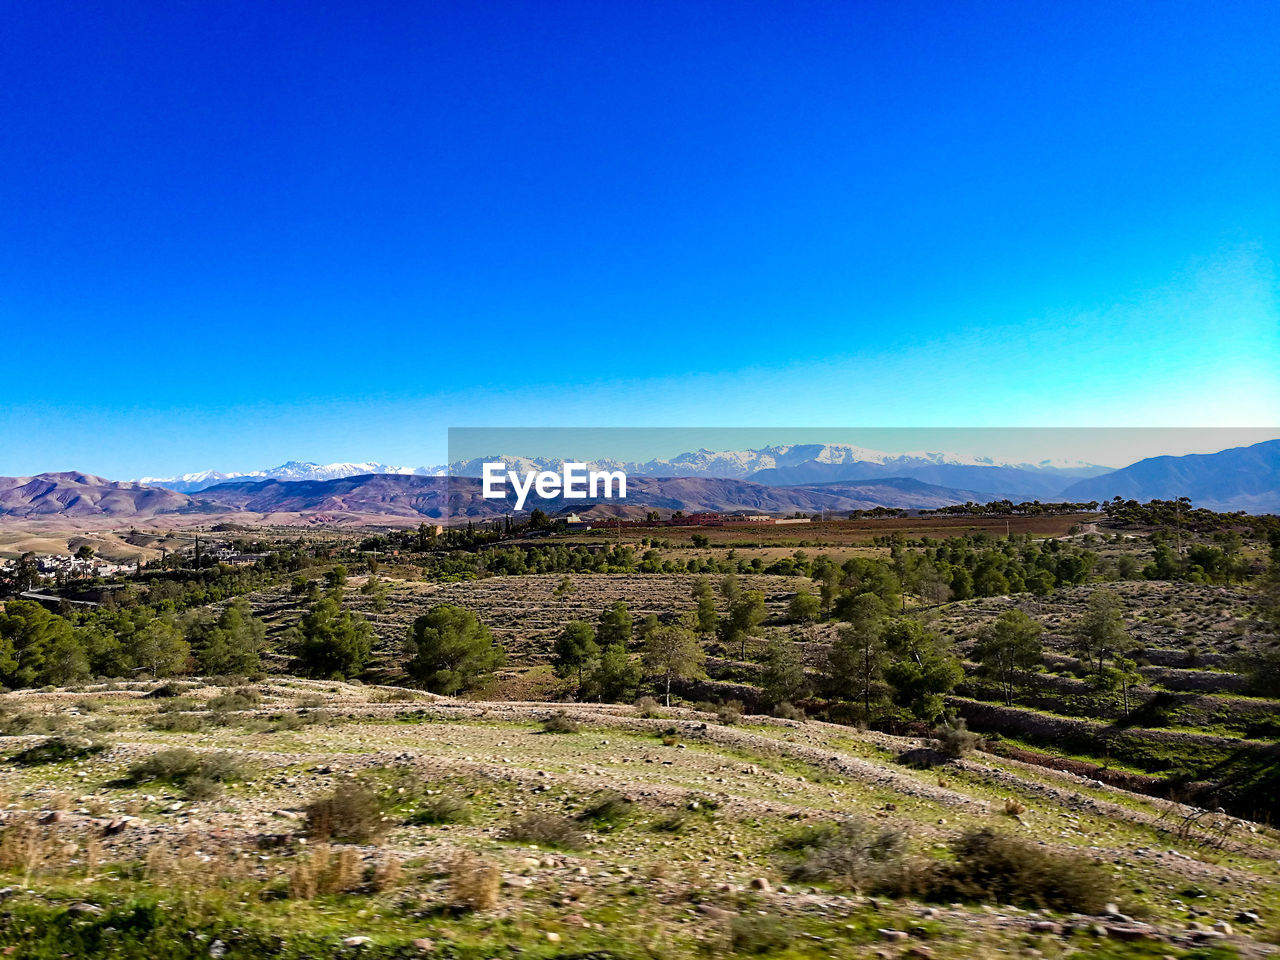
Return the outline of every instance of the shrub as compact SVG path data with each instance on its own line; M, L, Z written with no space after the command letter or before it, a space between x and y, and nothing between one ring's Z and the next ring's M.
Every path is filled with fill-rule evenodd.
M774 707L773 714L777 718L803 722L807 719L807 715L803 709L787 701L783 701Z
M1097 914L1111 898L1112 878L1107 870L1083 856L1058 852L984 828L968 831L951 844L956 863L947 865L936 892L944 898L972 899L1037 908Z
M35 714L0 706L0 736L15 736L33 734L54 734L66 728L69 722L67 717L60 715Z
M742 718L741 706L740 702L735 701L724 704L717 708L716 713L717 721L724 725L736 725Z
M953 758L959 758L977 749L981 742L981 737L967 729L965 721L962 717L951 724L945 724L934 731L934 737L938 741L940 750L947 756Z
M654 821L651 828L656 832L675 834L681 834L686 830L690 822L689 815L682 811L671 812L666 816Z
M370 879L372 888L378 892L384 892L392 889L399 885L403 877L403 864L399 858L391 856L381 860L375 865Z
M575 822L563 817L539 814L532 814L513 822L506 831L506 839L514 841L570 849L580 848L584 842L583 834Z
M162 714L182 712L195 710L201 706L200 701L195 698L187 696L176 696L167 699L157 707L157 712Z
M542 728L545 733L559 734L564 733L578 733L581 728L577 722L567 715L562 709L543 721Z
M221 785L215 780L201 774L196 774L187 778L183 785L184 794L190 801L200 801L213 799L219 796L222 790Z
M330 793L312 801L305 807L308 836L315 840L326 841L332 839L358 843L363 843L379 839L391 825L384 815L384 801L370 786L358 781L346 781L341 783Z
M779 955L785 953L795 935L781 919L775 916L763 916L759 914L742 913L733 916L728 920L725 938L730 953L740 955Z
M290 873L289 896L296 899L311 899L320 895L350 891L360 886L363 871L359 852L348 847L335 853L328 844L320 844L313 848L309 855L299 858Z
M409 822L414 825L429 825L464 822L469 819L470 811L466 801L453 792L445 792L440 794L426 797L419 804L417 808L409 817Z
M791 879L806 882L823 881L860 891L883 891L888 886L899 886L894 880L902 871L906 849L906 836L900 831L872 826L862 821L856 820L807 828L785 839L779 846L791 859L788 870Z
M469 853L460 851L450 862L448 884L453 905L462 909L480 911L493 909L497 904L500 885L500 873L496 867Z
M634 708L641 717L648 718L656 718L661 717L660 706L657 700L650 696L644 696L637 699L634 704Z
M627 818L631 812L632 802L615 790L605 790L595 795L590 804L579 816L579 821L591 823L597 827L615 827Z
M189 799L196 800L210 799L220 793L222 784L247 779L251 771L242 759L226 752L201 755L182 747L159 752L129 767L125 776L134 784L159 781L172 783L183 788Z
M86 758L101 752L105 749L105 745L96 741L76 737L61 736L51 738L22 751L12 757L10 762L23 766L33 766Z
M126 772L127 778L135 784L154 781L168 781L175 782L193 774L198 766L199 756L194 752L183 747L161 751L131 765Z
M162 684L145 694L146 698L168 698L180 696L185 689L189 689L187 685L171 681Z
M252 687L241 687L208 700L207 709L214 712L237 711L251 709L257 706L262 698L260 691Z
M160 713L148 720L147 724L151 729L159 731L189 733L198 732L209 726L210 718L205 715L190 713Z

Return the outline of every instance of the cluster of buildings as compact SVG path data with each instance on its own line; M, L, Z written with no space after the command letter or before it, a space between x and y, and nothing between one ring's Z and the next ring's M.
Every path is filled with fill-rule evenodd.
M570 528L589 529L592 525L606 529L661 526L676 527L718 527L744 525L786 525L811 523L813 518L804 517L780 518L765 514L753 514L703 512L686 515L675 516L665 519L630 520L625 519L603 518L592 520L585 519L574 513L569 514L566 520Z
M37 572L43 576L52 576L63 580L105 578L119 574L130 573L136 569L136 563L117 563L94 557L87 558L64 555L35 556L34 561ZM6 565L6 569L12 569L18 561L9 561Z

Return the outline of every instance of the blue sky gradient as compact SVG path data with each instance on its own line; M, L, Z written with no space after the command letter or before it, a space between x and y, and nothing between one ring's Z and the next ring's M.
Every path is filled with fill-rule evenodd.
M1280 324L1275 256L1280 246L1280 7L1265 2L1191 3L255 3L227 2L10 4L0 12L0 350L0 475L75 468L119 478L203 469L253 469L289 459L441 462L449 425L1236 426L1280 424Z

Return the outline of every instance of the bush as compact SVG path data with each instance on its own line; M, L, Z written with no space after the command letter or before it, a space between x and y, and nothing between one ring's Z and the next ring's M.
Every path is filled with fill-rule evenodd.
M373 788L359 781L344 781L330 793L314 800L305 807L307 832L311 839L320 841L337 840L358 843L364 843L379 839L391 826L385 814L385 802Z
M580 848L584 842L583 834L575 822L566 818L548 815L533 814L515 821L506 830L506 839L514 841L570 849Z
M957 759L972 752L978 748L982 741L981 737L967 729L965 721L962 717L951 724L945 724L934 731L934 736L939 744L939 748L946 756Z
M246 710L254 708L260 703L262 696L258 689L251 687L241 687L208 700L207 709L213 712L224 712Z
M469 807L465 800L450 791L427 797L421 801L409 818L409 822L414 825L429 825L464 822L469 819L470 813Z
M742 704L736 700L719 706L716 711L717 721L724 725L734 725L741 721L742 717Z
M500 885L500 873L496 867L467 852L458 852L449 865L449 887L453 906L463 909L479 911L493 909L497 904Z
M161 713L147 720L147 726L154 730L168 732L192 733L201 731L209 725L210 719L207 715L173 712L175 713Z
M190 685L170 681L162 684L144 695L148 698L168 698L180 696Z
M150 782L167 782L182 787L190 800L210 799L220 793L222 784L248 779L250 769L241 758L226 752L201 755L184 748L161 751L129 767L126 773L127 780L135 784Z
M190 801L201 801L214 799L222 793L222 786L215 780L200 774L196 774L187 778L183 786L184 794Z
M562 709L543 721L542 728L545 733L559 734L566 733L576 733L580 731L580 725L565 713Z
M641 717L648 718L657 718L661 716L660 705L656 699L650 696L643 696L636 700L634 704L634 708Z
M11 763L23 766L33 766L86 758L101 752L106 748L104 744L83 738L61 736L52 738L26 749L11 757Z
M675 834L682 834L690 824L690 818L688 814L682 811L676 811L658 820L654 821L651 828L656 832Z
M741 913L729 918L725 937L730 953L740 955L783 955L794 938L794 934L781 919L775 916L763 916L759 914Z
M783 701L775 706L773 710L773 716L777 718L803 722L807 719L807 715L803 709L787 701Z
M319 844L307 855L296 862L290 874L289 896L296 899L311 899L320 895L351 891L361 885L363 872L360 854L355 849L345 848L336 853L326 844Z
M614 790L605 790L595 795L590 804L579 816L579 821L591 823L597 827L615 827L630 816L632 804L626 797Z
M1111 898L1112 877L1106 869L1083 856L1058 852L984 828L968 831L951 844L956 863L947 865L937 891L945 899L970 899L1035 908L1097 914Z
M888 892L885 887L898 887L896 879L902 872L906 850L906 836L900 831L872 826L862 821L856 820L807 828L785 839L779 846L789 857L788 875L793 880L807 882L830 882L854 890Z
M12 710L6 706L0 706L0 736L16 736L34 734L54 734L66 728L69 724L68 718L62 715L34 714L19 710Z

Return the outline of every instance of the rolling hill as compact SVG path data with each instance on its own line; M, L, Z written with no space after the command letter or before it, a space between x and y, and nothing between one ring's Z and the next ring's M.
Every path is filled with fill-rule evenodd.
M0 477L0 516L16 518L34 518L58 516L77 518L151 517L156 515L198 512L215 512L221 508L200 503L182 493L132 482L115 482L81 472L57 472L24 477Z

